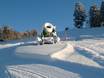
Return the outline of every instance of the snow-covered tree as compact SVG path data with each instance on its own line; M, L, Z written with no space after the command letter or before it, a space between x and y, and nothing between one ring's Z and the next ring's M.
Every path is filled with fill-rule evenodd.
M86 13L83 5L79 2L78 1L75 5L74 16L75 27L80 28L84 27L83 26L83 24L86 18Z
M101 22L104 27L104 0L103 0L101 6L100 10L101 16Z
M90 8L89 15L89 19L90 27L100 27L101 25L101 21L100 10L96 7L98 6L94 4L94 6L93 4Z

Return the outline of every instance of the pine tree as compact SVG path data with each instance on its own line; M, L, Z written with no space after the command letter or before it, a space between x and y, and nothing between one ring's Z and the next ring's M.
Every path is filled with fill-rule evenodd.
M74 17L75 27L80 28L84 27L83 26L83 22L85 21L86 17L86 15L84 7L84 6L80 3L79 2L75 4L75 6L74 15L73 15L75 18Z
M100 27L101 25L101 17L100 19L101 15L100 17L100 11L95 4L90 7L89 15L89 19L90 27Z
M95 23L96 27L101 27L101 20L100 9L97 9L95 19Z
M104 0L103 0L101 6L100 10L101 16L101 23L104 27Z

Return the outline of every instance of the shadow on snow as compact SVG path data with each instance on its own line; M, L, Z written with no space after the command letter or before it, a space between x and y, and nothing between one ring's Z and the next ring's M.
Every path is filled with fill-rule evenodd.
M37 56L41 58L41 59L35 58L25 58L24 56L24 58L17 56L16 55L15 50L17 46L16 47L1 49L0 50L0 77L4 78L8 78L6 77L6 73L4 72L8 72L7 67L8 66L13 65L17 65L32 64L41 64L53 66L63 69L67 71L70 71L78 74L83 78L103 78L104 76L104 69L94 67L83 65L76 63L75 63L64 61L53 59L46 55L47 56L43 55L35 55L35 53L33 57L36 57ZM44 58L45 57L47 59L43 60L42 58Z

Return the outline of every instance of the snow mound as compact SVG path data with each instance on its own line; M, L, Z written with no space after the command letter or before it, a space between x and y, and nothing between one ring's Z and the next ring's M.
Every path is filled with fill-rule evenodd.
M90 59L85 56L84 56L77 52L76 48L75 49L71 44L67 44L67 46L63 49L60 51L58 51L50 55L51 58L55 59L59 59L60 60L72 62L81 64L89 66L97 67L102 68L102 66L101 66L96 62L91 59ZM79 49L81 48L77 48L78 49ZM80 51L81 51L82 50L80 50Z
M67 57L65 56L72 54L74 51L74 49L72 45L68 44L67 44L65 48L59 51L55 52L49 56L52 58L56 58L62 60L65 58Z
M52 54L63 49L64 47L65 49L66 44L56 43L58 44L52 44L48 45L50 44L42 45L33 46L35 45L23 46L21 46L17 48L16 49L16 55L21 57L28 58L32 58L41 59L48 60L50 58L50 54Z
M64 43L65 42L56 44L51 45L47 45L49 44L44 45L32 46L34 45L26 46L21 46L17 48L16 49L16 55L23 58L31 58L43 60L52 61L52 59L55 60L53 59L57 59L59 60L71 62L78 63L84 65L90 66L97 67L101 68L102 66L100 65L92 59L89 58L85 56L80 53L81 52L83 51L83 52L87 52L86 50L84 51L81 49L81 47L79 48L77 48L69 43Z

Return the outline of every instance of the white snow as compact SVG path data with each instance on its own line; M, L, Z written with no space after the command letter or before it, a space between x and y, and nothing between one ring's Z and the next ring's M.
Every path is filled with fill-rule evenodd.
M32 64L30 65L24 65L12 66L8 68L8 69L13 77L14 74L17 78L19 77L22 78L68 78L66 77L73 78L77 78L80 76L74 73L70 72L69 72L59 68L53 66L38 64Z
M36 45L32 45L36 42L32 41L28 42L21 42L4 44L0 44L0 78L103 78L104 76L104 45L103 28L99 29L101 31L97 31L97 28L95 29L86 29L90 31L88 31L85 31L85 28L83 31L81 30L75 32L79 32L79 37L74 35L73 39L74 38L79 39L76 41L63 41L59 43L55 44ZM82 36L81 33L85 33L87 35ZM89 33L89 32L90 32L90 36ZM93 39L92 37L93 35Z
M70 54L71 55L73 52L74 54L74 49L72 45L68 44L66 44L65 48L64 48L61 50L57 51L49 56L52 56L50 57L54 59L54 58L62 60L66 58L68 54L68 58Z
M5 48L13 47L16 46L24 44L24 42L19 43L9 44L4 45L6 44L4 44L0 45L0 49Z

